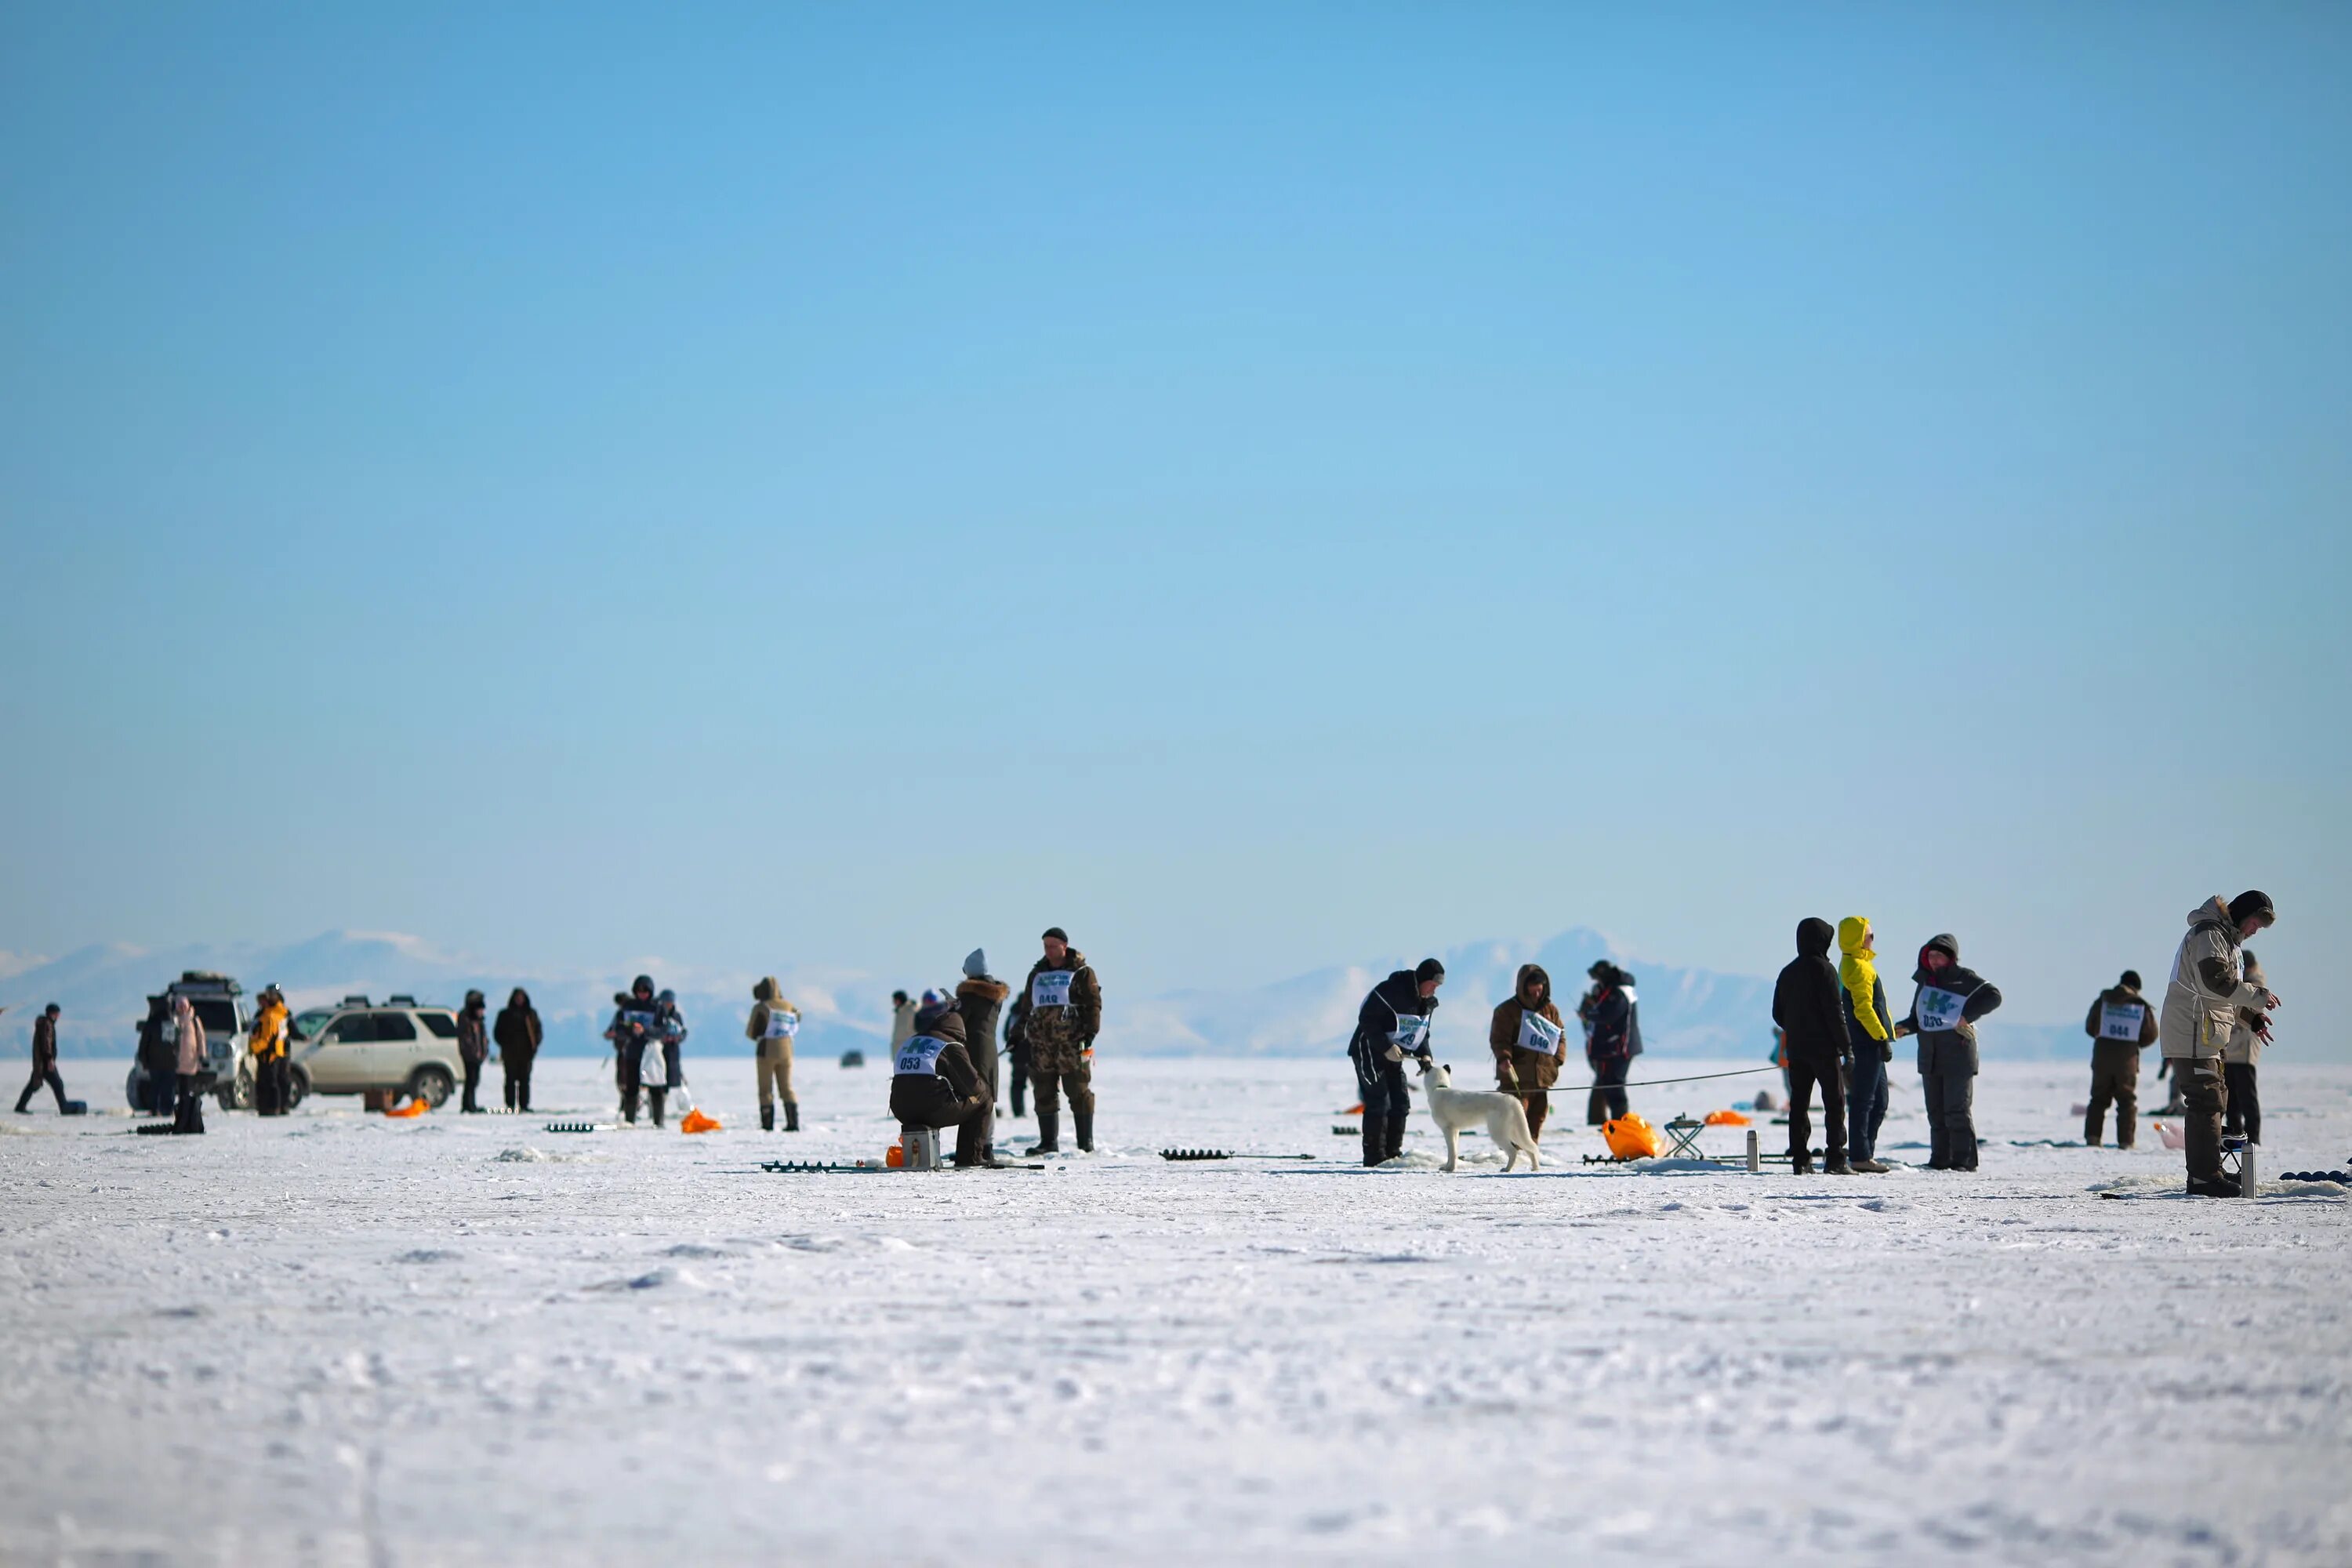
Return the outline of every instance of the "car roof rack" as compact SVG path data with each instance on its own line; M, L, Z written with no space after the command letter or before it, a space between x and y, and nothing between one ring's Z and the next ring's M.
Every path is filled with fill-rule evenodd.
M185 985L217 985L234 995L242 994L242 987L232 978L222 973L194 970L184 971L178 984Z
M372 1005L369 997L363 994L353 994L345 995L338 1005L364 1007Z
M418 1005L415 995L407 994L394 994L387 997L385 1005L389 1006L408 1006L413 1007Z

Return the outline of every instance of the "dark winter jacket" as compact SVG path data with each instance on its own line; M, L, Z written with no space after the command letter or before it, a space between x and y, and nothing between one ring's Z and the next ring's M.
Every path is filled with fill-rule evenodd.
M635 1049L649 1042L659 1044L661 1018L658 1003L649 990L642 994L634 986L630 993L614 994L616 1009L606 1034L625 1058Z
M1637 1001L1631 975L1619 969L1592 994L1588 1014L1590 1031L1587 1042L1588 1062L1598 1071L1604 1064L1631 1059L1642 1053Z
M459 1012L457 1018L458 1048L461 1059L468 1063L478 1064L486 1060L488 1053L488 1035L483 1009L478 1005L467 1005Z
M169 1004L163 997L151 997L149 1016L142 1025L138 1034L137 1058L141 1066L150 1072L176 1072L176 1041L167 1036L166 1030L171 1019Z
M1906 1025L1918 1035L1917 1064L1921 1075L1974 1076L1979 1071L1975 1022L1999 1006L2002 1000L1998 989L1958 963L1958 940L1948 933L1935 936L1920 949L1921 962L1913 977L1916 986ZM1957 1021L1952 1028L1930 1029L1922 1026L1923 1002L1950 1005L1933 992L1959 999ZM1939 973L1930 973L1924 964L1925 955L1931 951L1942 952L1951 962ZM1931 1015L1939 1008L1930 1005Z
M526 993L517 990L498 1016L492 1027L492 1037L499 1048L502 1060L512 1065L527 1065L531 1061L543 1038L541 1023Z
M992 1061L996 1055L995 1039L998 1022L1010 993L1009 986L991 976L984 976L961 981L955 993L956 1005L964 1024L967 1050L975 1058Z
M1364 1077L1373 1076L1393 1045L1406 1057L1429 1054L1429 1019L1439 1005L1435 997L1422 997L1414 970L1395 970L1369 992L1360 1009L1359 1021L1349 1041L1349 1053Z
M2138 991L2120 984L2100 993L2090 1006L2085 1018L2085 1033L2094 1040L2093 1059L2095 1068L2137 1072L2142 1047L2156 1043L2160 1034L2160 1011ZM2118 1029L2130 1031L2127 1038L2123 1034L2110 1038L2105 1030L2110 1008L2116 1009L2114 1018ZM2132 1031L2129 1008L2138 1008L2139 1020L2137 1029Z
M972 1065L967 1048L964 1019L953 1003L944 1003L922 1009L916 1016L914 1034L896 1051L888 1107L903 1126L942 1128L958 1123L987 1105L992 1093Z
M1496 1060L1498 1088L1507 1093L1546 1092L1554 1087L1565 1057L1564 1023L1551 994L1549 976L1541 966L1529 963L1517 970L1514 995L1495 1008L1490 1025L1489 1045ZM1540 1004L1531 1000L1540 994Z
M1074 947L1066 949L1060 964L1041 956L1034 965L1013 1005L1020 1015L1020 1029L1031 1070L1038 1074L1075 1071L1083 1065L1085 1052L1092 1047L1101 1023L1102 997L1098 978L1085 955ZM1039 976L1066 972L1072 973L1065 1005L1039 1005Z
M44 1075L56 1069L58 1060L58 1044L55 1020L44 1012L35 1018L31 1045L32 1064L35 1076Z
M1828 955L1836 932L1828 921L1818 918L1806 918L1797 927L1797 956L1780 973L1773 996L1772 1018L1781 1031L1789 1060L1824 1070L1848 1053L1850 1040L1843 994L1835 964Z

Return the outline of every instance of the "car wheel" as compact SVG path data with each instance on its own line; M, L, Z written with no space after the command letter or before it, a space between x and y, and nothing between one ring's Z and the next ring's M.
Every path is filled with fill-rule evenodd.
M413 1098L422 1099L431 1107L436 1110L446 1101L455 1089L454 1079L446 1068L436 1066L420 1067L412 1074L407 1086L407 1093Z
M285 1110L290 1111L298 1107L310 1092L310 1082L306 1072L297 1068L289 1073Z
M142 1113L146 1110L148 1102L144 1093L145 1086L145 1069L135 1063L126 1077L126 1100L132 1111Z

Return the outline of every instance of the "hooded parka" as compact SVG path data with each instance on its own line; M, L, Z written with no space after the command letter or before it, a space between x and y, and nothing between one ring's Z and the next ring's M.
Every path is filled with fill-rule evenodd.
M1532 1136L1538 1137L1548 1113L1549 1095L1566 1059L1565 1026L1553 996L1549 973L1538 964L1526 963L1517 970L1514 995L1496 1007L1491 1019L1489 1043L1496 1060L1498 1088L1521 1099Z
M1941 932L1922 946L1914 977L1916 988L1906 1026L1918 1035L1917 1061L1930 1134L1930 1169L1977 1170L1979 1151L1972 1118L1973 1080L1979 1069L1975 1021L2001 1005L1999 990L1960 964L1956 937ZM1942 952L1950 962L1940 971L1929 971L1925 961L1929 952Z
M755 1044L756 1073L762 1129L772 1131L775 1101L782 1099L786 1108L786 1131L798 1131L797 1102L792 1081L794 1042L802 1019L797 1008L783 995L779 980L772 975L761 978L752 988L754 1002L744 1033Z
M896 1052L888 1108L903 1126L935 1129L955 1125L982 1108L987 1091L969 1059L964 1020L952 1001L944 1001L918 1010L911 1036Z
M2142 1047L2159 1038L2158 1009L2148 1004L2137 985L2121 982L2099 994L2088 1008L2084 1031L2093 1039L2091 1091L2085 1109L2084 1144L2096 1148L2102 1142L2106 1110L2111 1104L2115 1108L2117 1148L2131 1149L2136 1142L2137 1089Z

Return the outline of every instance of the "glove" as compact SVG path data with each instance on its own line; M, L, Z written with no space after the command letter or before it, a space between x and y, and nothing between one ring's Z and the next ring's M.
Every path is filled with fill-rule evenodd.
M1433 1066L1433 1057L1432 1052L1425 1048L1416 1053L1416 1060L1424 1071Z
M1880 1042L1880 1053L1883 1063L1891 1063L1893 1056L1892 1042Z

